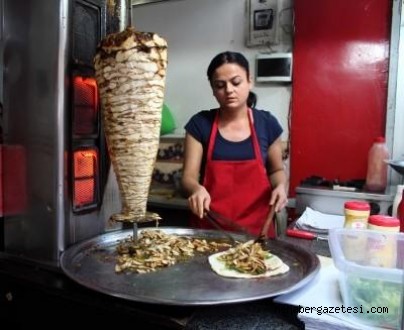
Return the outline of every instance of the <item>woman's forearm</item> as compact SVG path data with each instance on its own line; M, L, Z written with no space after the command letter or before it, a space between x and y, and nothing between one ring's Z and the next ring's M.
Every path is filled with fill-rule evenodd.
M270 205L275 205L275 211L278 212L286 206L287 202L287 179L285 171L282 169L280 169L275 171L270 175L270 179L272 187L272 192L270 200Z
M196 179L184 176L182 178L182 186L184 193L188 196L192 195L193 194L199 189L201 188L201 185Z
M276 187L281 184L283 184L285 187L286 190L287 178L286 174L284 170L285 169L280 169L273 171L269 176L269 178L272 186L275 187Z

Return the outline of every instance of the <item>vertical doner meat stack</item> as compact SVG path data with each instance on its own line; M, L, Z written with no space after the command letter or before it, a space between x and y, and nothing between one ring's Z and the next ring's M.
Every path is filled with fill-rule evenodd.
M94 60L98 85L103 109L103 119L108 148L113 167L116 174L122 201L122 212L111 216L112 221L141 222L160 219L157 214L146 212L147 200L154 166L158 150L160 132L162 107L164 98L165 82L167 63L167 42L156 34L135 31L131 26L122 32L106 36L101 42Z

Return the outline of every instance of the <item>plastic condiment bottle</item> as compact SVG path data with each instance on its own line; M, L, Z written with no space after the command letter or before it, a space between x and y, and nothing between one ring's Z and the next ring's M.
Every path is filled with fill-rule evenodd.
M374 142L369 151L368 156L367 174L366 179L365 189L369 191L379 192L385 190L387 183L387 165L385 161L389 159L389 151L385 143L385 137L377 137Z
M402 198L397 209L397 217L399 218L400 222L400 232L404 233L404 191L403 189ZM404 239L402 239L398 241L398 251L399 259L398 257L397 267L401 269L404 269Z
M383 215L371 215L368 220L368 229L379 231L392 232L399 232L400 226L400 220L397 218L391 216Z
M345 257L347 260L359 263L363 263L367 258L366 246L367 244L367 238L365 234L361 233L362 229L367 229L367 225L370 212L370 207L369 203L362 201L348 201L344 203L344 208L345 218L344 227L350 229L356 229L358 232L351 235L346 235L342 243Z
M345 220L344 225L345 228L358 229L366 229L367 227L368 219L370 215L370 207L369 203L362 201L347 201L344 205Z
M400 232L404 232L404 191L403 189L402 196L401 200L397 208L397 216L400 221Z
M391 268L396 267L397 259L397 236L388 234L386 235L369 235L367 242L368 264L371 266ZM400 221L396 218L384 215L371 215L368 220L368 229L381 232L399 233Z
M392 216L398 218L397 211L399 205L401 200L402 200L402 196L404 188L404 185L397 185L397 188L395 196L393 201L392 212Z

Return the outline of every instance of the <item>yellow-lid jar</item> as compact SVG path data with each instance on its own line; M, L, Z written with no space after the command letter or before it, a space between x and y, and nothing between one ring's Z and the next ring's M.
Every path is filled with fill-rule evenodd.
M396 266L397 256L397 242L394 236L388 235L379 235L373 237L369 235L367 242L367 249L369 265L378 267L393 268ZM400 228L400 223L399 219L390 216L382 215L371 215L368 220L368 229L380 232L394 232L398 233Z
M344 208L345 218L344 227L350 229L355 229L360 230L367 229L367 224L370 213L370 207L369 203L362 201L348 201L344 203ZM355 235L347 235L344 239L343 245L345 257L350 261L361 263L367 258L366 245L367 243L366 236L361 234Z
M356 229L366 229L367 227L368 219L370 215L370 207L369 203L362 201L347 201L344 205L345 220L344 225L345 228Z

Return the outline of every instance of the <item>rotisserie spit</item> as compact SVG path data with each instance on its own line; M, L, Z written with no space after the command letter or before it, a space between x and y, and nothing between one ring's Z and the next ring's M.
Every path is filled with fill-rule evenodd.
M112 164L116 174L122 201L122 212L111 216L111 221L140 222L158 220L159 216L154 213L146 212L147 200L154 166L158 150L161 116L164 96L167 61L167 42L155 33L139 32L132 27L128 27L122 32L106 36L101 42L94 60L96 75L103 111L104 125L108 148Z

